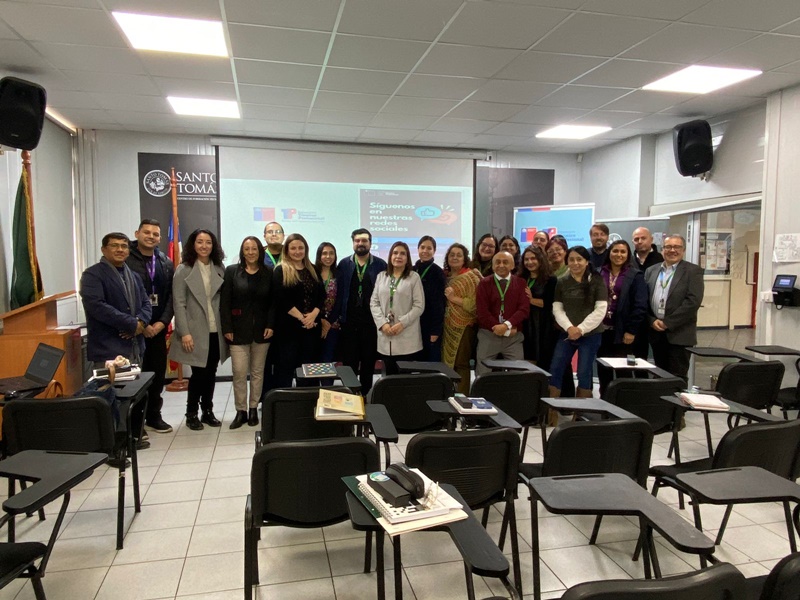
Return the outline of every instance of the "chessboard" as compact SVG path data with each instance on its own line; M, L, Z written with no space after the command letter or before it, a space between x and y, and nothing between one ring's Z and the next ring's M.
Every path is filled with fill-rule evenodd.
M337 375L335 363L311 363L302 365L303 373L304 377L336 377Z

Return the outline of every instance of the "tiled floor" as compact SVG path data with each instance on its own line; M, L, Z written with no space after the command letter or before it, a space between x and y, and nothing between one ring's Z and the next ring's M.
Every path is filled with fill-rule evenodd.
M184 394L165 394L164 418L177 428L172 434L150 434L151 448L140 453L143 509L134 519L132 507L127 511L125 549L115 551L116 472L102 467L74 492L70 510L43 582L50 600L114 599L133 600L176 598L200 600L240 600L243 586L243 516L255 428L227 429L234 415L230 383L217 386L217 414L224 417L223 428L193 432L183 427ZM261 583L256 599L359 599L375 597L375 575L360 573L364 539L346 523L319 530L263 529L259 550ZM605 518L596 547L587 545L593 521L592 517L548 515L539 517L542 546L542 586L545 598L559 598L565 588L582 581L643 576L641 565L630 560L637 535L636 523L625 518ZM736 565L748 576L765 573L790 550L781 509L776 505L736 507L717 556ZM446 533L410 533L403 541L405 598L420 599L466 598L462 563ZM525 593L531 595L530 513L526 494L517 504ZM680 447L687 459L706 455L702 422L698 414L689 414ZM687 572L699 567L695 559L661 543L658 551L664 575ZM18 540L44 540L53 522L53 509L45 522L26 518L18 524ZM31 584L17 580L0 592L0 599L33 599ZM504 593L495 581L476 579L477 598ZM653 449L653 463L667 463L667 435L659 435ZM703 507L704 522L712 534L722 517L722 511ZM541 460L540 436L531 434L525 459ZM712 429L716 440L726 431L723 416L712 415ZM490 520L490 534L497 536L501 515L495 510ZM658 497L677 509L677 497L666 489ZM400 457L410 436L403 436L392 456ZM700 343L721 343L712 339Z

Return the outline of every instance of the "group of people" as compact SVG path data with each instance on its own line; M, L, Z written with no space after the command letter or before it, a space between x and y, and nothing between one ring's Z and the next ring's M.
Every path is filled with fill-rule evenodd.
M352 253L339 260L333 243L320 243L313 258L306 239L296 232L286 236L280 223L268 223L264 230L265 245L254 235L241 241L238 262L224 268L222 249L213 231L197 229L187 238L177 270L159 249L160 224L144 218L130 241L124 233L111 233L102 238L102 260L82 273L81 292L88 325L88 358L99 364L118 355L128 356L156 374L143 420L146 428L160 433L172 430L161 418L161 393L167 358L191 367L185 423L193 430L221 426L212 409L217 366L231 356L236 414L230 428L259 424L257 404L268 389L291 386L296 368L305 363L339 361L355 369L365 395L372 386L376 359L381 358L387 374L398 373L398 360L442 361L462 375L458 391L469 392L471 360L478 375L488 370L482 361L493 358L530 360L550 372L551 395L592 396L592 369L597 356L647 356L651 345L656 365L686 379L688 368L687 346L695 345L697 312L703 297L703 269L683 260L687 244L681 235L666 236L661 256L646 227L633 232L634 251L624 239L608 244L609 228L598 222L590 230L591 248L569 246L563 237L538 230L531 245L523 250L513 236L482 235L471 259L468 247L456 242L447 249L442 266L435 264L436 240L430 236L419 238L416 261L405 241L392 244L386 261L371 253L372 235L366 228L351 232ZM601 395L611 379L610 369L598 368ZM174 316L174 331L167 354L167 328ZM577 351L577 385L575 389L571 361Z

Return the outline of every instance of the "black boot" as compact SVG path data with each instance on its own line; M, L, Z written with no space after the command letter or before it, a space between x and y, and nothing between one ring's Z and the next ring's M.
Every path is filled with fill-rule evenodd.
M212 427L220 427L221 423L215 416L212 409L204 409L200 421Z
M203 425L198 418L197 413L191 414L186 414L186 425L189 429L197 431L205 429Z
M249 411L248 426L256 426L259 424L258 409L256 408L250 408Z
M240 427L248 421L248 413L245 411L237 411L236 415L234 419L230 425L230 429L236 429Z

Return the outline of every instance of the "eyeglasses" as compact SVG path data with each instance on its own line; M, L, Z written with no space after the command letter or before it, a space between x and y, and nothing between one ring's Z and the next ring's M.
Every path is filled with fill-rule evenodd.
M270 235L277 235L282 234L285 232L282 230L265 230L265 234Z
M118 243L110 243L105 247L115 250L119 249L123 250L127 250L129 249L129 245L128 244Z
M493 244L488 244L482 243L481 245L480 243L480 248L485 249L494 249L497 247Z
M666 245L662 248L665 250L683 250L685 246L679 245Z

